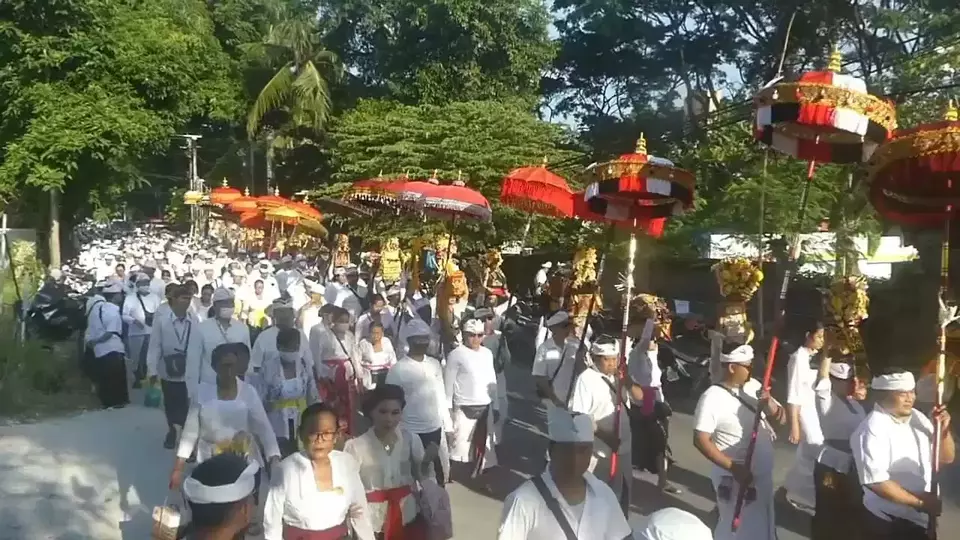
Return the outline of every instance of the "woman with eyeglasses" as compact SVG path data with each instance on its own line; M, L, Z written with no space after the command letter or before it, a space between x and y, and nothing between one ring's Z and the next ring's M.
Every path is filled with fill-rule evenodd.
M339 434L337 413L326 404L318 403L308 406L302 413L299 426L299 436L302 450L283 460L279 467L279 477L274 480L267 497L264 513L264 540L327 540L353 538L357 540L375 540L364 488L356 459L347 453L335 450Z

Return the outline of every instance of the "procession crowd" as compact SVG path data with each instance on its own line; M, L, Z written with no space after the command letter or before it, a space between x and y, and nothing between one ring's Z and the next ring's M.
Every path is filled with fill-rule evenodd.
M190 522L179 534L190 539L215 539L262 535L266 540L385 539L454 538L446 483L481 478L497 464L497 449L510 414L504 373L511 356L501 330L509 297L502 288L486 288L471 301L440 305L429 287L413 288L408 277L385 284L374 269L295 256L270 257L181 242L168 233L149 231L96 240L84 247L79 264L96 272L96 292L87 303L86 369L105 408L127 405L132 386L160 387L168 430L161 444L176 452L169 488L182 491L190 509ZM955 451L948 413L941 406L927 416L914 409L915 377L905 370L890 369L865 382L848 358L824 344L823 326L811 322L803 345L791 355L785 404L769 396L750 372L755 355L751 345L713 333L712 384L698 399L691 442L710 463L719 519L713 531L688 512L669 507L640 520L630 518L633 469L652 471L664 493L680 493L670 482L669 419L672 413L661 388L660 345L670 333L650 317L628 325L626 340L589 333L565 310L544 313L532 370L546 415L550 443L545 468L506 498L498 535L501 540L542 539L776 539L773 446L776 425L787 424L798 454L784 490L791 501L809 500L815 508L812 539L927 539L927 520L941 511L938 495L932 492L932 445L939 435L939 462L952 463ZM862 405L870 387L873 410ZM940 318L947 325L955 314L948 311ZM187 463L198 463L188 476Z

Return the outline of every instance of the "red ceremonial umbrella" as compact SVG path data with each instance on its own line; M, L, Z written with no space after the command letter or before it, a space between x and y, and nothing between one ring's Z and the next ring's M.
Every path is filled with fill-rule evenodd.
M379 176L375 178L360 180L353 183L343 196L343 200L376 210L390 210L395 211L417 206L418 197L401 197L406 181L405 175L394 179Z
M436 177L437 170L428 181L417 181L405 182L402 186L399 197L403 200L417 200L425 215L447 219L468 219L489 222L492 218L492 213L489 202L480 192L466 186L459 178L450 185L442 185Z
M251 211L255 211L258 209L257 204L257 198L249 196L249 187L244 191L244 195L234 200L227 205L227 209L235 213L240 214Z
M514 169L505 177L501 186L500 202L506 205L527 212L552 217L568 218L573 214L571 190L566 181L546 168L546 159L540 167L525 167Z
M211 204L222 207L228 205L235 200L243 196L242 192L235 188L229 187L226 178L224 178L221 186L212 189L209 195L209 199Z
M266 219L263 213L258 211L249 211L242 213L239 217L239 221L240 225L246 228L261 229L270 229L270 224Z
M623 316L619 365L621 390L625 378L628 330L637 244L636 229L646 226L651 219L662 219L682 212L693 205L695 189L695 179L693 174L677 167L671 161L646 154L646 141L641 133L634 153L622 155L618 159L598 165L590 171L594 181L585 189L584 200L591 213L600 215L606 220L630 224L630 236L626 282L624 287ZM631 467L631 464L619 464L615 453L611 461L610 477L615 478L619 466ZM614 416L614 425L618 427L623 404L618 401ZM661 232L663 225L658 226Z
M290 199L279 196L279 189L275 188L273 195L267 195L261 196L256 198L258 210L267 211L276 208L289 205L292 201Z
M638 202L627 206L611 204L605 202L595 203L591 206L586 200L586 193L584 191L572 193L573 207L573 217L581 220L609 224L619 229L625 230L642 229L645 233L654 238L660 238L663 233L667 219L667 217L660 215L665 212L665 205L643 205ZM637 220L635 228L633 220ZM599 212L592 210L597 207Z

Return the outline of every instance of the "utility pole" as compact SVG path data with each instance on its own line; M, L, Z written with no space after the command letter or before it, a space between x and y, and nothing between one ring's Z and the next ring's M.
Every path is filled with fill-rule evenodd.
M183 137L186 141L187 145L186 149L189 160L187 175L188 179L188 190L193 191L202 191L202 182L197 174L197 142L203 136L194 134L180 134L179 137ZM190 222L190 237L196 237L201 234L200 219L200 208L193 204L190 208L191 213Z

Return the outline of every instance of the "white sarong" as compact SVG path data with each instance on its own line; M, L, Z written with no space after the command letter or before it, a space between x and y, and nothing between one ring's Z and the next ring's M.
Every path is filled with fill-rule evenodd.
M460 407L456 406L452 415L453 431L452 441L450 449L450 460L459 462L468 463L473 461L473 455L471 443L479 420L468 418ZM484 455L481 463L474 469L481 471L497 465L497 458L494 443L494 427L492 406L488 406L488 412L486 416L487 432Z

